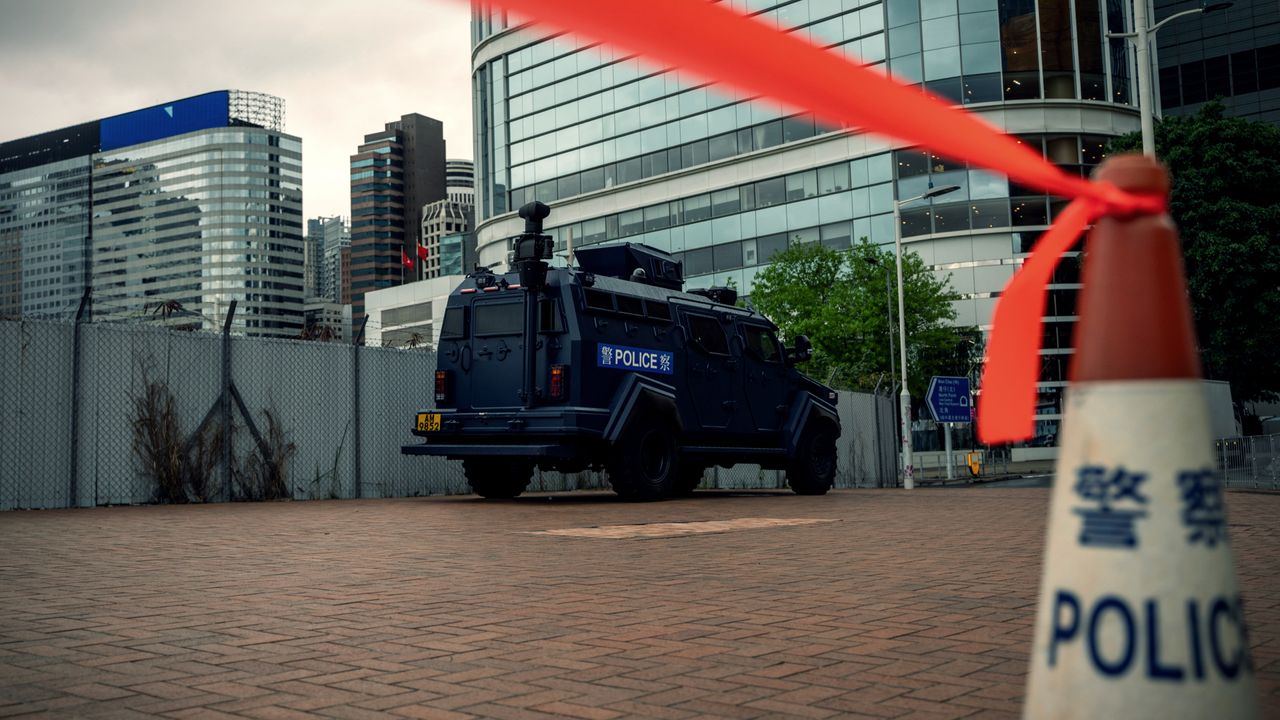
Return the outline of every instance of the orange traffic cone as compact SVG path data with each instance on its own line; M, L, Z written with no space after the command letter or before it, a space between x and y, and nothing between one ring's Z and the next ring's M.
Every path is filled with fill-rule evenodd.
M1223 490L1215 468L1209 423L1176 229L1167 214L1100 219L1087 240L1080 313L1050 514L1048 536L1024 715L1028 718L1257 718L1255 682L1224 512ZM1164 169L1149 157L1128 155L1108 159L1096 176L1130 192L1167 197L1170 183Z

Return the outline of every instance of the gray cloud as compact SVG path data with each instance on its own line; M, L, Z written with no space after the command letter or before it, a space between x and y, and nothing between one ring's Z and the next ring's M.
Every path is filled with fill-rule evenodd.
M214 2L177 2L161 0L0 0L0 140L6 140L222 88L264 91L286 99L288 133L303 137L305 215L349 213L347 159L364 136L406 113L417 112L443 120L449 157L472 158L468 4L459 0L229 0Z

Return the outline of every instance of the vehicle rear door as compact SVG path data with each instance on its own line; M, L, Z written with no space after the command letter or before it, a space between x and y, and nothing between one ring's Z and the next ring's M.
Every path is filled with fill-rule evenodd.
M512 408L521 406L519 395L523 381L523 358L522 354L524 315L523 292L519 296L490 299L477 299L473 305L471 354L471 366L463 381L469 384L468 392L472 407L477 409Z

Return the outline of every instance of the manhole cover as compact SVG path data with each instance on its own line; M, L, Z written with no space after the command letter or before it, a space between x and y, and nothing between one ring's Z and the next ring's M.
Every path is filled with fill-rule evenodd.
M729 520L620 525L556 529L529 533L534 534L574 537L616 539L657 538L728 532L732 531L818 524L838 521L834 519L812 519L740 518Z

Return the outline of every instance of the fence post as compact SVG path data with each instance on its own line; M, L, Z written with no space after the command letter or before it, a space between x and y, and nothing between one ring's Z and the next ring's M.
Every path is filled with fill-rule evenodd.
M1268 435L1269 455L1269 466L1271 473L1271 481L1272 489L1276 489L1277 481L1277 465L1279 464L1276 458L1276 452L1275 443L1276 435Z
M231 329L236 308L237 300L232 300L228 308L222 333L221 364L221 392L219 398L220 423L222 442L222 456L221 469L222 483L227 502L232 499L231 476L233 442L231 424Z
M353 446L352 451L354 491L355 498L360 500L363 496L361 464L362 466L362 440L360 410L360 351L369 315L365 314L362 319L358 331L352 338L353 357L352 362L352 408Z
M73 332L71 400L70 469L68 507L79 507L79 490L78 486L79 462L80 401L81 379L81 329L90 301L90 288L86 287L80 301L75 317Z
M874 487L878 488L883 487L884 463L884 453L881 441L880 404L880 398L877 387L877 391L872 396L874 428L874 443L876 460L875 471L876 475L875 480Z

